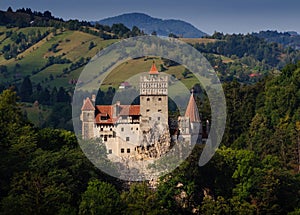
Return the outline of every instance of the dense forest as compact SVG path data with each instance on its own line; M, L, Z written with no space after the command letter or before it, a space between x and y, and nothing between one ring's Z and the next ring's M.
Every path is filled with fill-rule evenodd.
M226 35L217 32L211 36L207 36L210 42L191 44L205 55L222 81L227 105L227 119L225 132L219 149L207 165L199 168L198 160L204 145L196 145L191 155L174 171L160 178L156 186L149 186L148 182L129 182L116 179L100 171L88 160L77 143L77 139L72 130L71 111L71 98L78 75L68 76L82 70L92 55L74 56L74 51L67 52L70 43L84 46L80 51L88 52L105 47L98 44L131 37L145 34L135 26L131 30L122 24L116 24L110 27L96 23L93 25L85 21L71 20L66 21L52 16L51 11L37 12L27 9L20 9L14 12L10 7L6 12L0 10L0 25L4 30L1 35L0 74L0 214L221 214L300 214L300 52L294 47L289 47L290 41L283 45L279 44L275 32L262 32L257 35ZM98 103L108 104L112 99L116 90L113 86L98 91ZM205 96L197 100L201 116L206 119L210 116L209 100ZM29 56L40 49L45 52L39 60L41 64L35 65ZM166 72L177 64L162 58L161 71ZM191 79L189 71L184 70L179 72L182 81ZM37 111L36 123L31 122L29 110ZM81 36L84 40L76 41L72 35ZM107 161L106 154L102 152L103 160ZM291 35L279 35L291 39ZM195 89L202 90L198 84ZM45 48L39 43L46 43ZM83 92L83 98L88 95Z

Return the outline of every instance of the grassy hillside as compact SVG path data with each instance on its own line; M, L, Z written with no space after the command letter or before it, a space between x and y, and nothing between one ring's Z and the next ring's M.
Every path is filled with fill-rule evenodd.
M49 34L39 41L17 55L17 57L6 60L2 54L0 54L0 65L5 65L8 70L7 74L0 74L1 80L6 81L20 83L23 77L29 75L33 85L39 83L45 87L58 87L63 86L69 88L74 86L71 80L76 80L83 68L83 65L75 66L70 70L71 65L82 60L85 62L105 47L119 40L116 39L104 40L99 37L79 31L63 30L58 30L54 31L52 27L38 27L16 28L7 28L0 25L0 51L6 45L14 43L11 36L6 37L6 32L16 33L18 34L22 33L26 35L33 31L38 31L42 34L49 31ZM110 86L117 88L119 84L131 76L140 72L148 71L152 64L152 60L147 60L143 58L141 59L132 60L121 65L114 70L104 82L103 89L108 88ZM175 75L177 79L181 79L190 88L195 82L192 77L183 78L182 73L185 69L181 66L172 66L166 69L167 74ZM182 40L191 44L198 43L205 43L215 42L215 39L195 38L183 38ZM69 60L69 63L55 64L47 65L50 57L60 58ZM158 67L163 64L162 60L157 58L155 60ZM91 48L91 42L93 45Z
M161 58L152 57L149 57L145 58L133 59L121 64L112 71L111 72L106 78L103 82L102 87L104 90L110 87L118 88L120 84L121 83L125 81L129 78L139 73L144 72L148 72L150 69L153 62L154 61L158 69L159 71L160 69L160 65L164 64ZM176 65L176 66L165 67L166 70L164 72L170 75L174 75L178 80L181 80L184 85L188 88L192 88L194 84L198 83L198 81L191 75L188 76L184 78L182 74L183 73L185 69L184 67L180 65Z
M187 43L193 44L200 43L206 44L209 43L213 43L219 40L215 39L205 38L178 38L181 40Z
M49 27L12 28L8 29L5 27L0 27L0 51L8 44L13 45L14 43L10 36L6 37L6 32L28 35L31 31L38 31L42 34L47 31L52 33L50 33L42 39L17 55L17 57L6 60L2 54L0 54L0 65L6 66L8 71L6 74L0 74L0 79L4 82L20 82L22 78L28 75L34 83L40 83L46 86L68 86L69 82L72 78L76 79L81 71L82 67L81 65L74 66L70 70L70 66L83 59L85 63L98 52L105 47L117 41L116 39L104 40L101 38L93 35L78 31L65 30L53 32L53 28ZM69 60L69 63L55 64L47 65L50 57L55 57ZM63 72L66 68L69 72Z

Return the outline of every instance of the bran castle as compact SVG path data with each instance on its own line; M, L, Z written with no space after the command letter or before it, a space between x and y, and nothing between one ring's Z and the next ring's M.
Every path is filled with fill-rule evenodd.
M106 147L108 155L114 155L120 157L128 157L146 153L148 157L158 157L165 153L169 150L172 143L180 143L184 142L190 144L202 142L202 127L199 114L192 91L186 110L185 115L178 117L177 126L174 133L170 135L170 131L168 123L168 76L158 72L154 62L149 72L145 75L140 75L140 105L123 105L118 102L112 105L95 105L95 97L84 99L83 105L81 109L82 133L82 138L87 139L100 138Z

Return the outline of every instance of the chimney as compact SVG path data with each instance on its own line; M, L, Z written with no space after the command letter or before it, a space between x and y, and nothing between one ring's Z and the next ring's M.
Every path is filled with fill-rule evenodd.
M206 120L206 133L209 134L210 129L210 125L209 120Z
M120 111L120 101L116 101L116 103L117 104L113 105L113 117L117 117L119 115Z
M91 100L95 106L96 99L96 95L94 94L92 94Z

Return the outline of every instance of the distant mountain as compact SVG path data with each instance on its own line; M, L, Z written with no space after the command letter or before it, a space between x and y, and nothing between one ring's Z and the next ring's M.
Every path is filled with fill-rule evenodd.
M267 30L269 31L261 31L258 33L251 34L260 38L264 38L265 40L269 42L273 42L281 44L285 47L290 47L297 50L300 50L300 35L296 32L292 31L286 32L282 32Z
M165 20L157 18L154 18L148 15L141 13L130 13L117 16L104 19L99 21L100 24L108 25L110 26L114 24L121 23L130 28L136 26L145 32L145 33L150 34L154 31L159 35L164 36L168 36L170 33L187 38L197 38L205 36L207 34L201 31L189 23L179 20L167 19Z

